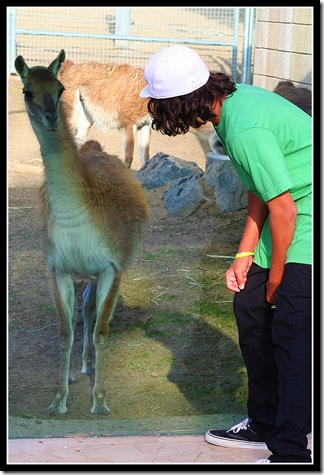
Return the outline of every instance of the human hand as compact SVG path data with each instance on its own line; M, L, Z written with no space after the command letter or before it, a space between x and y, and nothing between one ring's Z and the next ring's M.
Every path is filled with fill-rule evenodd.
M278 282L272 282L268 281L266 284L266 299L268 303L274 304L274 296L277 288L279 284Z
M244 289L247 279L247 275L253 261L252 256L242 257L243 258L236 259L232 265L225 274L225 280L226 288L234 292L239 292Z

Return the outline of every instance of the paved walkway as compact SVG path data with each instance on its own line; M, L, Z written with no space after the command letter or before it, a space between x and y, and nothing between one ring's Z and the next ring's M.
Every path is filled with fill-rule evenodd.
M269 450L255 449L234 449L218 447L207 443L202 435L156 436L129 436L107 437L84 437L76 435L72 437L32 439L13 439L8 441L8 465L31 464L75 465L80 464L84 465L117 464L121 465L148 464L154 464L151 470L158 470L157 465L177 465L196 464L199 472L199 466L209 465L240 464L253 464L260 459L267 458L270 454ZM48 469L53 471L53 466ZM308 442L311 444L311 437ZM19 470L18 466L14 469Z
M152 470L158 470L157 464L167 471L166 465L196 465L197 471L204 470L204 465L244 464L253 464L260 459L267 458L270 454L269 450L255 449L237 449L218 447L206 442L204 438L205 431L210 427L228 428L244 419L245 415L233 414L216 414L210 415L133 419L96 418L75 420L62 418L46 419L29 419L9 416L8 424L7 463L11 470L14 470L11 466L16 465L15 470L19 470L19 465L29 465L28 471L32 465L50 465L49 470L55 465L64 470L63 465L87 465L114 464L119 465L152 464ZM311 436L308 443L312 445ZM214 469L219 471L221 466Z
M124 464L232 464L253 463L260 458L266 458L271 453L265 450L245 449L232 449L213 446L205 441L203 436L182 436L132 436L87 438L79 437L40 439L20 439L10 440L8 446L8 463L13 464Z

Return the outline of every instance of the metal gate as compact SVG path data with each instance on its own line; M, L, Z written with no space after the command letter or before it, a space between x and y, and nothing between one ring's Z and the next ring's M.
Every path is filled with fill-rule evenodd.
M8 35L8 69L10 74L15 73L14 64L15 56L22 54L29 65L48 64L55 58L61 48L65 49L67 57L77 63L92 61L110 63L128 63L134 66L144 67L151 55L158 50L170 44L185 44L196 50L201 56L210 70L221 71L231 75L235 81L251 83L251 62L253 19L253 9L249 8L177 7L7 7Z

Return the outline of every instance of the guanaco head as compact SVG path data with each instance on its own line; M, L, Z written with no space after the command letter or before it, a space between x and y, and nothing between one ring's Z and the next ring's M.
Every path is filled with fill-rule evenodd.
M58 129L59 123L59 99L64 90L64 86L57 78L58 73L65 58L65 51L62 49L55 60L48 67L36 66L29 68L22 56L18 56L15 61L15 67L24 85L23 90L26 109L30 117L37 121L41 121L49 131Z

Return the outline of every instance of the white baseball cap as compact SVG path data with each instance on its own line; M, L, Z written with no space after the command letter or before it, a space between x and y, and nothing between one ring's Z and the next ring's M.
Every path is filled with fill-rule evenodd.
M182 45L172 45L155 53L149 60L144 70L144 76L148 86L143 88L139 94L141 98L147 98L149 97L157 99L170 98L187 94L196 90L206 84L210 76L210 72L201 58L194 50Z

